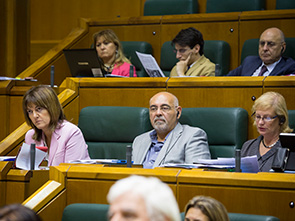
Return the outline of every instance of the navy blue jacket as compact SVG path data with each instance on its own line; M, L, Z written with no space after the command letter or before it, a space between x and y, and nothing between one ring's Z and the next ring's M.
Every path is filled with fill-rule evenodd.
M252 75L255 71L262 63L262 61L259 56L247 56L239 67L231 71L226 75L229 76L252 76ZM277 64L269 76L273 76L286 75L295 74L295 61L291 58L282 57L281 61Z

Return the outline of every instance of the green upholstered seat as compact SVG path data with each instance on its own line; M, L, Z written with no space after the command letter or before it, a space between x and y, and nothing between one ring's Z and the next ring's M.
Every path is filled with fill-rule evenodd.
M227 42L218 40L205 40L204 43L204 55L214 63L219 65L220 69L220 71L218 75L223 75L227 74L229 70L230 60L230 46ZM166 41L162 46L161 51L161 55L160 66L163 72L166 76L169 76L171 71L173 67L178 61L178 59L176 59L176 55L174 52L174 48L171 44L171 41Z
M198 0L146 0L144 6L144 16L161 15L186 14L191 14L198 13Z
M276 9L295 9L295 1L293 0L276 0Z
M216 76L221 76L225 75L229 72L230 60L230 46L227 42L219 40L206 40L204 46L204 54L208 59L209 57L210 61L214 63L219 65L219 73L216 72Z
M229 219L231 221L279 221L279 219L277 217L264 215L255 215L251 214L233 213L228 213ZM185 215L183 211L181 214L181 220L184 221L185 219Z
M107 217L109 206L110 205L104 204L99 204L81 203L77 203L75 204L71 204L65 207L64 211L63 212L62 221L91 221L95 220L104 221L108 221L108 215Z
M289 127L292 129L294 129L293 134L295 131L295 110L288 110L289 123Z
M148 54L152 54L153 52L153 50L151 44L147 42L141 41L121 41L121 42L125 56L129 59L134 66L135 66L137 75L139 77L148 77L148 76L143 67L137 55L136 56L136 51Z
M134 107L104 106L90 106L82 109L79 116L79 121L78 125L81 130L88 145L89 156L93 159L112 159L110 158L122 159L126 159L126 146L132 144L133 140L136 136L152 129L149 118L149 112L148 108Z
M241 64L245 58L246 57L251 55L255 55L258 56L259 54L258 49L259 51L259 40L258 38L256 39L249 39L245 41L242 48L241 59ZM290 57L294 59L295 59L295 38L285 38L286 45L286 49L284 53L283 52L283 56Z
M177 57L176 59L176 55L174 52L174 46L171 45L171 41L166 41L168 42L164 42L161 48L160 66L161 69L164 74L168 77L170 76L170 73L172 69L178 61Z
M212 13L231 12L251 11L261 10L264 10L265 6L265 0L217 0L207 0L206 7L206 13Z
M235 157L235 149L240 149L245 141L247 140L248 114L246 110L241 108L183 108L182 114L180 120L181 123L201 128L207 133L208 141L212 159L219 157Z
M228 213L228 214L230 221L279 221L279 219L277 217L264 215L256 215L250 214L234 213Z

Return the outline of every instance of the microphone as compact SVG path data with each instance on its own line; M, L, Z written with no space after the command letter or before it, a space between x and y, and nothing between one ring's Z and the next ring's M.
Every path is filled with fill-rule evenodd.
M35 148L36 144L34 143L33 142L30 146L30 169L33 170L35 169L35 152L36 152Z
M235 172L241 172L241 151L240 149L236 149L235 152Z
M133 65L130 65L129 77L133 77L134 67Z
M54 85L54 71L55 73L54 65L51 65L51 69L50 76L51 74L50 79L51 86L53 89Z
M215 76L220 76L221 75L221 71L220 64L216 64L215 67Z
M127 164L126 162L127 167L130 167L131 168L132 163L131 158L132 160L132 146L131 145L127 145L126 148L126 158Z

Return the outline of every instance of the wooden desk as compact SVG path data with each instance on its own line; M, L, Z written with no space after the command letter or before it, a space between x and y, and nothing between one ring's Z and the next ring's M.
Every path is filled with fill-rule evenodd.
M111 185L117 180L131 175L154 176L158 178L169 185L174 193L181 211L190 198L196 195L205 195L213 197L222 202L230 212L266 215L273 215L283 220L294 220L295 216L294 209L290 207L290 203L295 201L295 174L265 173L252 174L248 173L220 172L196 170L170 169L166 168L148 169L103 167L94 165L65 165L50 168L50 180L61 183L64 189L47 199L50 205L44 204L43 208L38 207L38 203L35 207L40 214L44 221L48 220L52 220L57 217L61 217L63 209L66 205L73 203L107 203L106 196ZM34 197L30 197L26 202L35 201ZM47 186L45 185L37 191L40 193ZM59 208L57 213L53 208ZM45 202L39 201L40 206Z
M177 200L182 211L188 200L197 195L205 195L213 197L223 203L229 212L265 215L272 215L277 217L281 220L295 220L295 208L290 208L290 203L295 201L295 174L263 173L254 174L246 173L222 172L191 170L182 170L178 177L178 198Z
M26 170L12 169L7 173L6 192L6 204L19 203L21 203L27 198L31 195L45 183L48 181L49 177L49 171L47 170L36 170L32 171Z
M38 170L30 171L26 170L12 169L13 162L5 161L0 161L0 206L7 204L18 203L22 203L25 199L31 195L45 183L49 180L49 170L42 170L36 171Z
M5 205L6 203L6 186L7 174L9 170L10 170L12 166L12 162L6 161L0 161L0 207Z

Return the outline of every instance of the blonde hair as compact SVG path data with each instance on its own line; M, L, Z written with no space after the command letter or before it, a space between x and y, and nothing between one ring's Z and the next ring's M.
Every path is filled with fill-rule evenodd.
M115 34L113 30L109 29L107 29L96 33L93 35L94 45L95 48L98 40L98 38L102 37L106 40L115 44L117 49L116 52L115 64L116 64L119 66L126 62L130 64L132 64L131 63L128 58L126 58L123 52L123 49L120 41L116 34Z
M279 93L270 91L263 94L256 100L255 101L252 107L252 116L258 110L266 110L271 108L274 109L275 114L279 116L278 117L280 121L280 132L289 133L293 131L289 126L288 112L286 103L284 97ZM256 121L254 121L254 126L256 126Z
M51 87L44 85L38 85L40 86L35 86L28 90L25 94L23 98L23 104L22 102L24 116L27 123L30 126L35 130L35 133L32 138L35 140L40 141L42 137L42 130L38 129L33 123L29 117L27 110L28 106L32 105L33 104L39 107L45 108L48 112L50 116L50 120L49 127L51 131L54 131L57 127L60 124L66 119L61 105L55 92Z
M195 208L201 210L202 213L208 217L209 221L217 221L215 220L222 221L229 221L229 219L226 208L225 207L222 203L213 198L206 196L196 196L189 201L185 208L185 216L190 208Z

